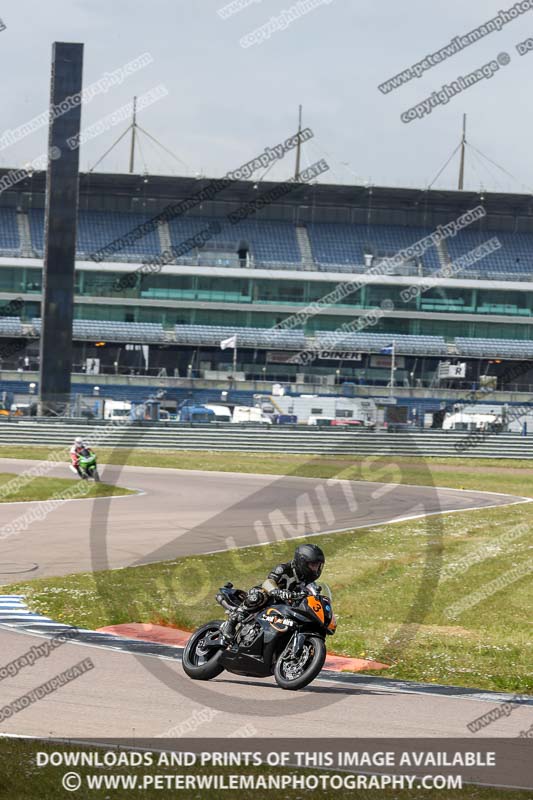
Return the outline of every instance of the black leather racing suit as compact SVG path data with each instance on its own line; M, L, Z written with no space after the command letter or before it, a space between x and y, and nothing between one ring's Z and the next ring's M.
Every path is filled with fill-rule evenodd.
M297 577L291 561L277 565L271 570L262 584L251 588L241 605L228 615L228 619L223 626L223 634L226 639L232 639L235 633L236 625L252 612L260 609L267 601L270 594L277 589L297 592L304 589L306 584Z
M273 568L269 573L266 579L261 586L265 591L270 592L276 588L291 591L298 591L304 588L305 584L297 576L291 562L280 564Z

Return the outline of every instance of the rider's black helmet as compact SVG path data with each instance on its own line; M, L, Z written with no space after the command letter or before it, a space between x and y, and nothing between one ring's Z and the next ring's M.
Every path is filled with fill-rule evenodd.
M302 581L308 583L318 579L322 571L325 561L325 557L321 548L313 544L304 544L298 546L295 551L292 564L297 577Z

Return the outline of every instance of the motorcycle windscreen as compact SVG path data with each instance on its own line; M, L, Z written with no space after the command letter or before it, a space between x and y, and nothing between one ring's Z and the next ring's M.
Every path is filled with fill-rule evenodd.
M332 601L332 593L331 589L328 584L312 582L306 586L306 589L314 596L322 595L328 598L331 603Z

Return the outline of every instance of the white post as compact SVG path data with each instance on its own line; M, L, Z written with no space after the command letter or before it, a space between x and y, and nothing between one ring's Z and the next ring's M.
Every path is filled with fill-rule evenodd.
M235 345L233 349L233 380L236 381L236 375L235 375L237 367L237 338L235 335Z

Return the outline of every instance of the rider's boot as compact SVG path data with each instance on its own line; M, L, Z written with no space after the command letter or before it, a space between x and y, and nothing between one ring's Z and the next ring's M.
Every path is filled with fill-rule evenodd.
M226 643L232 642L235 636L237 624L242 621L246 615L244 611L237 609L237 610L230 612L226 621L221 625L220 630L222 636Z

